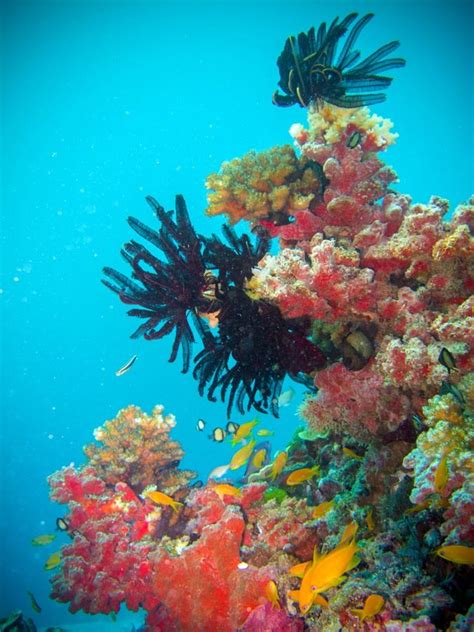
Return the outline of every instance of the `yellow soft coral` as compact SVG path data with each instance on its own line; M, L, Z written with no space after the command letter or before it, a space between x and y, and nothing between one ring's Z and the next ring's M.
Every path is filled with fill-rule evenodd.
M322 195L322 176L316 165L302 158L298 158L290 145L274 147L262 152L250 151L242 158L237 158L223 164L219 173L212 174L207 178L206 187L212 190L208 195L209 206L205 212L209 215L226 214L233 225L241 219L252 221L264 218L278 222L298 210L306 209L312 201Z

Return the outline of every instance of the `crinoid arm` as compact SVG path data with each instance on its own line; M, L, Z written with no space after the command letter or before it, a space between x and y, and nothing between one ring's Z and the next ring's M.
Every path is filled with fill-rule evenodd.
M139 306L127 312L131 316L145 320L132 335L133 339L141 336L149 340L161 338L175 331L175 335L169 362L175 361L180 348L182 352L182 372L188 372L190 363L191 347L195 339L188 317L192 318L202 339L210 335L207 327L197 316L197 311L207 308L207 301L201 294L206 284L202 250L203 246L190 221L184 198L178 194L176 198L175 220L172 211L166 211L151 196L146 199L154 211L160 225L159 230L154 230L135 218L130 217L128 223L137 234L151 244L158 252L157 256L143 245L133 240L126 243L121 253L131 268L131 278L110 267L104 268L104 284L118 295L123 303Z
M289 106L297 103L302 107L322 101L341 107L353 108L380 102L385 99L384 91L390 84L392 79L377 73L406 65L403 58L387 58L399 45L399 41L393 41L381 47L365 59L361 61L361 53L353 48L362 30L374 16L367 14L354 23L358 13L351 13L339 23L339 18L335 18L328 29L325 22L320 25L316 34L313 26L308 32L287 38L284 48L277 61L280 75L279 86L284 94L275 91L272 102L280 106ZM338 45L343 42L342 48L338 54Z

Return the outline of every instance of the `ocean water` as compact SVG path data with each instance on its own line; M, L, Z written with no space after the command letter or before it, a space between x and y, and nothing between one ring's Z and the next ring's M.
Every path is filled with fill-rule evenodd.
M82 446L92 440L93 429L133 402L149 412L159 402L178 419L174 435L187 452L182 465L197 470L204 480L212 467L227 462L232 448L214 443L194 428L198 418L205 419L209 430L226 422L225 406L199 397L193 377L180 373L180 365L167 363L172 340L150 342L129 339L135 325L115 296L99 282L104 264L127 271L119 256L120 246L133 235L125 220L130 214L151 225L154 219L144 199L150 193L167 209L174 208L174 195L183 194L198 233L219 232L223 219L206 217L205 178L225 160L291 141L287 131L292 123L306 121L305 109L275 107L270 100L278 80L276 61L287 36L353 11L377 14L360 36L360 49L370 52L391 39L399 39L407 67L387 73L394 78L385 102L371 109L393 120L400 137L384 158L399 174L397 189L424 203L434 194L450 199L452 208L469 197L473 190L472 3L468 1L279 1L234 2L174 1L2 1L2 117L1 280L1 512L0 516L1 576L0 617L17 608L32 616L38 626L68 625L92 620L88 615L68 613L67 606L49 601L49 580L43 566L52 549L31 546L32 537L54 531L55 520L64 509L48 500L47 476L64 465L83 462ZM264 425L274 430L273 449L283 447L297 426L298 393L277 421L269 416ZM119 379L114 373L133 353L139 356L134 368ZM33 613L27 591L32 591L42 608L41 614ZM233 416L238 423L253 416Z

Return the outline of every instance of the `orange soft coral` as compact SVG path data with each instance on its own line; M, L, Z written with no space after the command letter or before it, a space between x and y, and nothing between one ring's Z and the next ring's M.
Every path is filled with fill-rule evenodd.
M137 494L150 485L157 485L160 490L171 495L178 489L186 486L196 475L193 471L177 470L184 453L178 442L171 440L169 434L176 423L173 415L162 415L164 406L158 405L153 410L151 415L147 415L139 407L129 406L121 410L116 417L95 430L94 435L98 443L89 444L83 449L91 465L104 481L112 485L120 481L127 481Z

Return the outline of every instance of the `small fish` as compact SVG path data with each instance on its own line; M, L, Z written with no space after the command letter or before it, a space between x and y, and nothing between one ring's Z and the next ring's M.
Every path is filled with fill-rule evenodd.
M451 394L460 405L464 406L466 403L465 399L459 388L454 384L445 381L441 384L440 393L442 395Z
M121 376L127 372L133 365L137 359L137 355L133 355L128 362L116 371L115 374L117 376Z
M170 506L176 512L178 512L178 508L183 505L183 503L176 501L171 497L163 492L157 491L148 491L143 495L155 503L161 505Z
M235 434L239 428L239 424L236 423L232 421L228 421L226 427L226 432L229 434Z
M244 570L248 568L248 563L244 562L240 562L237 567L238 567L239 570Z
M346 526L341 536L341 538L339 544L340 545L344 544L350 541L355 535L358 529L358 525L357 522L353 521Z
M366 600L362 609L351 609L351 613L357 616L362 622L369 618L373 617L379 613L382 609L385 603L384 598L379 595L373 594L368 596Z
M273 431L266 429L261 429L256 432L257 436L264 437L266 437L274 435L274 431Z
M27 592L27 593L30 599L32 609L37 613L41 613L42 609L38 603L35 597L32 592L28 591Z
M324 516L330 511L331 511L334 506L335 502L334 498L333 500L323 502L316 506L312 514L313 519L318 519L323 517Z
M57 530L66 532L70 529L68 521L65 518L59 517L56 520L56 528Z
M361 141L362 140L362 136L360 132L358 130L351 134L351 136L347 139L346 143L346 147L350 148L351 149L355 148Z
M449 350L445 347L443 347L440 352L438 359L439 362L447 369L449 373L452 371L459 371L456 365L456 362L454 357Z
M366 521L367 527L369 531L373 531L375 528L375 522L373 516L373 508L369 508L369 509L366 515Z
M444 454L441 459L436 469L434 477L434 491L439 494L443 494L445 488L448 481L449 473L447 462L447 456L448 455Z
M404 512L404 515L409 515L417 513L429 508L431 504L431 499L427 498L429 499L426 499L422 502L408 509Z
M278 591L276 584L272 579L266 585L264 591L265 598L271 603L273 608L281 609L281 606L279 598Z
M61 553L62 552L58 551L49 556L47 560L44 565L44 569L49 571L55 568L61 564L62 558Z
M44 534L46 535L41 535L36 537L32 539L32 545L35 546L42 546L50 544L56 537L56 535L54 534Z
M233 470L238 469L246 463L250 457L254 448L256 441L252 439L249 443L237 451L233 456L229 465L229 469Z
M272 465L271 472L271 480L274 481L284 468L288 459L288 455L286 451L282 451L276 456Z
M232 439L232 445L235 445L240 442L247 438L250 434L253 428L259 423L259 419L255 419L251 421L241 424L235 433Z
M224 496L240 497L242 494L242 490L232 485L223 483L224 484L219 484L212 486L212 490L218 495L221 500L223 500Z
M254 467L260 470L266 458L267 454L267 449L263 448L257 451L253 457L252 456L251 462Z
M359 455L352 450L352 449L345 447L343 447L342 450L343 453L347 456L354 459L360 460L362 461L364 457Z
M196 424L196 429L199 431L203 431L205 428L206 424L204 420L199 418Z
M278 407L285 407L289 405L293 398L295 394L294 388L290 388L279 395L277 402L278 402Z
M213 430L211 435L210 436L211 439L216 442L223 442L227 434L225 430L222 428L218 427Z
M461 545L445 545L447 546L442 546L435 550L436 554L446 560L458 564L474 565L474 547L472 547Z
M286 485L292 486L300 484L309 480L320 473L320 469L318 466L314 466L311 468L301 468L294 471L290 473L286 480Z
M229 469L229 464L224 464L226 465L222 465L218 466L212 470L208 477L208 479L220 478L226 474Z

